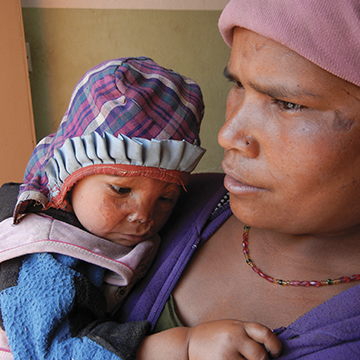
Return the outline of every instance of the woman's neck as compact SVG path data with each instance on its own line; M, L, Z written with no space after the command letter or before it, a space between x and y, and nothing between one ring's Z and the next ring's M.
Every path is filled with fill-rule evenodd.
M258 268L270 276L290 280L320 280L333 279L344 276L349 276L360 273L360 250L358 246L360 236L354 232L344 232L336 236L318 235L301 235L285 234L270 230L250 228L248 236L248 248L251 254L251 258ZM238 226L242 226L241 221Z

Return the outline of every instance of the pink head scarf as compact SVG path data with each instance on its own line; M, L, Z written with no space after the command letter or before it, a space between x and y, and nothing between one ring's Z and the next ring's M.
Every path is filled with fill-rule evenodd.
M235 26L246 28L286 46L322 68L335 75L360 87L360 0L354 0L242 0L231 0L224 9L219 20L219 29L226 43L231 47L233 30Z

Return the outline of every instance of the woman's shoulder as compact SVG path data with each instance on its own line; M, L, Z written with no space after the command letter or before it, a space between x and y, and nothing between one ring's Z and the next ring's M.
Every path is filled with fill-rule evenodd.
M201 232L205 227L212 215L214 211L227 193L223 185L224 174L218 173L198 173L190 176L190 180L186 188L186 192L183 192L166 224L160 233L161 238L166 239L166 243L170 239L176 239L180 238L192 228L196 223L196 232Z
M190 176L190 180L186 187L186 191L181 195L174 209L169 222L172 228L177 223L192 222L196 219L203 218L205 222L208 219L219 202L227 192L223 185L224 174L220 173L197 173Z
M224 173L214 173L205 172L201 173L195 173L190 175L189 180L188 186L185 188L193 189L193 188L198 186L203 187L218 187L223 185L223 179L225 175Z
M223 185L224 173L197 173L191 175L185 191L182 195L179 200L179 206L183 206L188 203L192 206L198 203L202 204L214 198L215 203L217 198L221 198L226 192L226 191Z

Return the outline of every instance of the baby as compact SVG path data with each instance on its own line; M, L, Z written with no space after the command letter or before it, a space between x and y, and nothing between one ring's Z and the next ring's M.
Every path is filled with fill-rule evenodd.
M167 220L190 174L206 150L200 147L199 128L203 113L203 103L200 89L195 82L144 57L107 61L88 71L75 87L68 109L56 133L45 138L37 145L28 164L13 216L0 223L1 292L0 297L2 335L0 355L8 359L115 359L136 356L127 349L136 349L142 340L147 322L121 324L111 321L111 312L117 309L133 284L145 274L155 255L160 240L157 234Z

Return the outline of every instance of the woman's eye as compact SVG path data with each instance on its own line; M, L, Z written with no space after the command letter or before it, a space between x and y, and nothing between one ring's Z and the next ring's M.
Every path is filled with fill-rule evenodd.
M233 76L229 73L227 67L224 70L223 74L224 76L229 82L233 83L235 88L242 89L243 87L242 83L239 81Z
M300 111L305 108L304 107L304 106L290 102L288 102L280 100L275 100L272 102L279 106L281 110L286 111Z
M237 81L233 79L228 79L228 81L234 84L233 87L237 89L243 89L243 86L241 82L239 81Z
M234 86L239 89L242 89L243 87L242 83L238 81L236 81L235 83L234 81Z
M122 195L130 194L131 190L130 188L122 187L114 185L110 185L111 189L118 193Z

